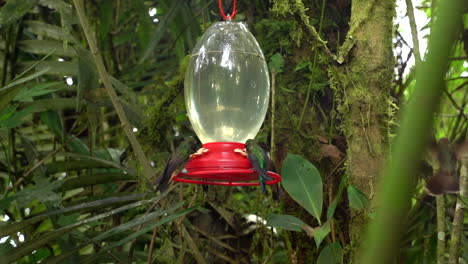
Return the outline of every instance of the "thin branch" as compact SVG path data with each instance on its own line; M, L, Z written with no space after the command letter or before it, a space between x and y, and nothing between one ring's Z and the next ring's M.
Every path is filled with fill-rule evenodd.
M294 1L295 9L299 12L296 14L298 14L302 22L313 38L315 38L321 48L324 50L325 54L329 55L331 58L336 59L336 57L329 49L327 45L327 41L324 41L320 36L320 30L319 28L319 33L310 23L310 19L305 12L305 8L304 5L301 0L296 0Z
M457 199L454 218L453 221L453 225L450 242L449 255L449 264L458 264L459 262L461 235L463 232L463 223L465 210L463 200L466 200L468 196L468 155L466 152L461 159L462 163L462 167L460 173L460 194Z
M416 66L420 64L422 58L420 53L419 46L418 34L416 22L414 14L414 10L412 2L412 0L406 0L407 10L407 14L409 19L413 44L413 49L415 57Z
M157 232L157 228L156 226L153 230L153 232L151 240L149 247L147 261L148 264L152 264L152 258L154 247Z
M207 264L206 260L204 259L196 245L192 238L186 229L184 225L180 225L180 233L181 231L183 235L189 246L192 251L197 263L200 264Z
M454 99L450 93L444 88L443 90L446 95L451 102L452 104L457 110L460 115L461 112L461 116L463 116L464 117L466 121L468 121L468 117L467 117L463 114L464 112L464 106L460 107L456 101ZM463 103L463 105L465 105L465 102L461 102Z
M444 195L440 195L436 197L437 217L437 264L444 264L445 262L444 256L445 250L445 231L446 233L445 226L445 199Z
M89 23L84 10L83 0L73 0L79 19L94 59L100 76L103 82L107 92L117 113L121 123L139 162L143 168L143 173L147 180L153 176L153 171L149 161L143 151L143 150L136 137L129 121L114 89L111 81L107 72L102 58L98 49L94 35L91 30Z
M270 157L272 162L275 163L276 161L276 155L275 136L275 102L276 86L275 88L276 82L276 73L275 69L272 69L271 74L271 126L270 147Z

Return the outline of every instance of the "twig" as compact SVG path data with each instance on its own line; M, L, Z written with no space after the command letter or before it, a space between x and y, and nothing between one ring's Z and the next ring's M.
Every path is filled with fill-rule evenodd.
M451 102L453 106L457 109L460 114L461 112L463 117L464 116L466 121L468 121L468 116L467 118L464 114L463 116L464 108L465 107L460 107L449 92L444 88L443 90L447 97ZM465 103L463 102L462 102L463 104Z
M444 258L445 248L445 199L444 195L440 195L436 197L437 217L437 264L444 264L445 262Z
M154 247L154 245L156 237L157 232L157 228L156 226L153 230L153 232L151 240L149 247L147 261L148 259L147 263L150 264L152 263L152 258Z
M306 26L318 40L324 42L323 46L324 45L326 53L336 59L336 56L331 53L328 49L325 42L319 38L322 31L323 19L324 18L325 0L323 0L321 8L321 14L319 22L319 29L317 33L315 28L310 25L309 20L307 16L302 9L299 8L301 18ZM311 71L311 77L309 81L309 84L307 88L306 96L303 108L300 117L297 128L297 130L300 130L304 115L307 108L310 96L312 86L315 80L314 77L314 73L316 68L318 52L314 52L314 56Z
M212 248L208 246L207 245L206 250L214 255L215 255L219 258L222 259L227 262L232 264L236 264L239 263L235 261L231 258L223 254Z
M204 236L211 240L215 243L224 248L233 252L237 252L239 251L232 247L228 244L215 237L209 235L208 233L193 225L191 225L190 228L191 228L198 232Z
M420 53L419 46L418 34L416 22L414 14L414 10L412 2L412 0L406 0L407 10L407 14L409 19L413 44L413 50L415 57L416 66L420 64L422 58Z
M331 57L331 58L336 59L336 56L331 52L327 46L327 42L323 40L320 36L320 32L321 24L318 33L317 30L310 24L310 20L309 18L305 12L305 8L304 5L301 0L295 0L294 2L295 8L298 12L298 14L302 22L311 35L315 38L319 45L324 51L325 53Z
M19 178L17 182L14 185L15 188L28 176L40 166L48 159L58 153L61 149L61 147L57 149L50 153L45 157L41 160L34 164L29 170L25 172L23 176Z
M193 254L198 264L207 264L206 260L204 259L193 240L189 233L187 231L184 225L180 225L180 230L185 238L190 248L193 252Z
M84 10L83 0L73 0L79 19L97 67L100 76L103 82L107 92L118 115L120 121L136 155L139 162L143 168L144 175L148 180L153 176L153 170L150 165L150 163L143 151L142 147L139 143L127 118L123 108L114 89L97 46L95 38L92 32Z
M275 138L275 97L276 91L275 93L276 77L276 73L275 69L272 69L271 76L271 81L272 79L271 86L271 97L272 95L271 102L271 124L270 153L270 157L272 162L275 163L276 159L276 155Z
M459 251L461 239L461 235L463 232L463 224L465 207L463 201L467 199L468 195L468 154L465 153L461 159L462 163L462 167L460 173L460 194L457 199L454 218L453 221L453 225L450 242L449 255L449 264L459 264Z

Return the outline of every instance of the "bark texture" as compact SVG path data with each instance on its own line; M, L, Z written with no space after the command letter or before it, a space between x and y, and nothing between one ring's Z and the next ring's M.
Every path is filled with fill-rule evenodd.
M395 0L369 1L357 0L352 2L350 29L347 38L338 53L338 61L343 61L341 65L333 67L330 72L339 102L338 110L343 119L343 130L347 143L347 172L350 177L350 183L362 191L371 201L371 205L367 211L352 216L353 220L350 224L351 241L356 242L361 241L360 237L373 207L373 200L376 189L376 185L387 147L389 111L390 105L390 92L392 85L392 79L394 62L392 50L393 21L395 4Z

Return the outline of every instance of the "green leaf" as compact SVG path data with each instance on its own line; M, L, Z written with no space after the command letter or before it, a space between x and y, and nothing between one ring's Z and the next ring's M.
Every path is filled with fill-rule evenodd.
M280 228L292 231L303 231L304 227L308 226L304 222L297 218L291 215L269 214L266 218L266 225L271 227Z
M347 188L347 189L349 204L352 209L359 210L365 209L368 205L368 200L366 196L359 190L350 184Z
M7 107L14 107L8 104L10 104L10 103L21 90L23 87L21 86L17 86L12 89L2 92L0 92L0 112L3 112ZM4 117L2 118L0 115L0 120L1 119L6 119L6 117ZM0 114L1 115L2 115L1 113Z
M326 246L320 253L320 254L317 260L317 264L338 264L342 263L342 250L340 244L335 242Z
M150 202L159 201L163 196L161 195L152 199L138 202L120 207L109 211L80 221L73 224L45 234L39 237L34 238L20 245L8 253L5 257L7 263L13 262L27 254L64 235L76 228L83 225L92 223L96 221L118 213L124 212L131 208ZM135 226L134 223L140 224L153 219L158 216L157 213L162 214L167 210L163 210L138 218L109 230L97 236L103 238L110 236L109 233L115 234L128 229L122 227L131 227ZM70 250L69 253L73 254L78 250ZM4 228L1 228L0 232L3 232Z
M127 243L140 236L154 229L154 228L170 222L182 216L194 211L200 207L199 205L180 211L176 213L163 218L157 222L149 225L143 228L139 231L134 233L127 237L117 242L113 243L99 251L99 252L88 257L84 262L87 262L98 256L100 254L102 254L118 246L120 246Z
M284 60L281 54L279 53L275 53L270 59L269 63L268 64L271 72L280 73L283 71L284 61Z
M50 111L41 112L40 115L41 121L45 123L58 139L63 140L63 129L58 112L49 110Z
M4 120L0 115L0 119L3 119L3 120L0 121L0 127L7 128L14 128L19 126L23 124L24 120L23 119L27 116L34 112L34 108L30 107L28 107L19 111L15 111L12 115L5 119Z
M63 41L64 40L72 42L76 42L76 41L71 34L70 34L61 27L54 25L42 22L43 21L26 21L25 23L27 30L28 31L38 36L42 36L44 38L59 40Z
M24 16L30 9L36 5L37 0L8 0L5 5L1 8L0 13L0 25L6 26L15 22Z
M24 228L29 225L31 225L46 219L49 217L79 211L85 211L97 208L105 208L109 206L114 204L128 202L137 200L142 198L145 194L133 194L120 197L110 197L76 205L58 210L35 216L29 219L19 222L13 223L6 225L2 225L0 229L0 237L2 237L13 234ZM14 199L14 197L8 197L0 201L0 205L8 206ZM133 203L134 207L142 205L149 202L154 200L144 200ZM128 206L124 208L126 210L130 208ZM160 198L165 196L157 196Z
M322 220L320 220L323 203L323 186L320 174L314 165L300 156L292 154L288 154L284 162L282 170L282 182L283 186L290 196L303 207L313 216L317 219L320 225Z
M78 100L80 100L84 92L99 88L99 77L95 62L91 53L87 50L77 46L76 51L79 57L78 62Z
M62 183L61 181L57 181L51 182L45 178L39 178L34 186L25 188L19 191L15 194L16 200L18 207L22 208L34 200L38 200L44 203L56 205L60 204L62 200L60 195L53 191L58 188Z
M37 61L24 61L20 63L19 62L20 68L21 69L26 69L36 65L36 69L41 72L47 69L47 74L50 75L57 75L61 77L66 76L76 76L78 72L78 66L76 62L62 61L43 61L42 63L38 64L37 65Z
M62 84L61 82L54 82L50 83L44 83L34 86L31 88L27 88L23 89L18 93L14 99L15 101L22 102L32 102L34 101L33 97L47 94L52 93L60 89L54 88L56 89L46 89L48 88L56 86Z
M0 200L0 210L5 210L9 207L11 203L14 199L15 197L13 196L9 196L11 197L7 197Z
M330 232L331 231L330 226L330 222L328 221L321 226L313 230L313 236L316 243L317 248L318 248L323 240Z
M21 78L17 80L15 80L7 85L1 88L0 87L0 92L3 92L7 90L11 89L20 84L22 84L43 75L49 71L49 68L45 67L43 68L37 72L34 73L26 77Z
M52 52L56 55L59 56L73 57L77 55L74 50L70 47L64 48L63 43L53 40L41 40L36 39L32 40L23 40L18 43L22 51L35 54L48 54Z
M138 63L141 64L148 58L159 43L162 38L168 27L177 16L179 9L184 6L183 1L179 0L172 1L171 6L164 17L160 21L160 22L151 37L143 51L142 55Z
M348 176L346 175L344 175L341 180L340 183L338 191L333 201L330 205L327 210L327 219L330 220L333 216L337 206L340 199L345 186L346 186L348 178Z

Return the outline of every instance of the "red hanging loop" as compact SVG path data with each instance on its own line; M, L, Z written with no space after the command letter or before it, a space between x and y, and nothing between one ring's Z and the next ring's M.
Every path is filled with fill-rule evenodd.
M227 15L225 14L223 9L222 0L218 0L218 4L220 12L224 20L230 20L234 19L235 15L237 14L236 1L237 0L233 0L233 8L232 13Z

